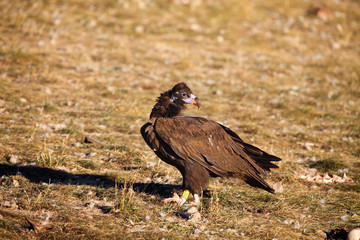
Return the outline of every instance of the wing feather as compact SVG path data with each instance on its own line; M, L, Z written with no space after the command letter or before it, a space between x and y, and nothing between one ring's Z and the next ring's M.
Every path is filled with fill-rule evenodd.
M250 156L251 159L255 160L255 162L268 172L272 168L277 168L279 167L270 161L281 161L281 158L271 155L260 149L252 145L245 142L235 133L230 129L225 126L221 125L220 125L232 138L237 144L238 146L242 148L245 153Z
M141 133L143 138L149 147L155 151L156 151L160 148L160 144L158 140L154 131L153 132L153 128L152 123L149 122L145 124L141 127Z

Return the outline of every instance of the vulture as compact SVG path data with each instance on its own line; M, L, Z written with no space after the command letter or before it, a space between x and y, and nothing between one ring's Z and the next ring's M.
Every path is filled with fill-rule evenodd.
M175 193L173 197L163 200L166 202L175 202L180 205L185 204L190 192L194 199L193 204L199 204L200 201L199 196L208 185L210 177L237 178L244 181L251 186L263 189L274 194L274 189L264 180L262 176L266 176L266 172L273 168L279 168L271 161L280 161L280 158L269 154L256 147L245 142L234 132L227 127L215 121L198 116L185 114L183 112L187 104L192 104L200 108L200 101L193 93L186 83L182 82L177 84L170 90L161 93L152 109L150 116L150 121L141 127L141 134L147 144L161 160L177 168L183 176L183 193L181 197Z

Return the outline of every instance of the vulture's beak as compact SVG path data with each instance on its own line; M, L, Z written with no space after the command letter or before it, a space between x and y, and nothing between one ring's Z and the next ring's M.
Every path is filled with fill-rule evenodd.
M201 104L200 101L195 95L191 94L191 96L189 98L185 99L183 99L184 102L195 105L199 108Z
M201 104L200 100L196 97L195 97L192 102L192 104L198 107L199 109L201 105Z

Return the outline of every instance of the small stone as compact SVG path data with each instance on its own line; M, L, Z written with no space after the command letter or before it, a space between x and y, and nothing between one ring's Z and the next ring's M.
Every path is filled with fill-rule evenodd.
M297 221L295 221L294 228L299 229L301 226L299 222Z
M236 230L234 229L227 229L226 232L233 234L237 233L236 232Z
M316 233L316 234L322 238L323 239L327 237L326 233L325 232L321 230L317 230Z
M13 184L14 187L18 187L20 185L18 181L17 180L13 180L12 184Z
M198 223L201 219L201 214L199 212L195 212L197 213L192 214L189 220L187 221L194 223Z
M165 216L166 218L166 213L162 212L159 213L160 217L164 218Z
M94 193L90 190L86 192L86 195L92 195Z
M10 201L5 201L2 203L2 207L3 206L7 208L10 208L11 206L11 205Z
M96 202L92 201L86 204L89 209L93 209L95 205L95 203Z
M5 201L2 203L2 207L3 206L7 208L17 209L18 207L18 205L12 200L10 201Z
M288 218L284 220L283 223L289 225L294 223L295 221L292 219Z
M200 25L196 23L193 23L190 25L190 29L195 32L201 32L202 30L202 29Z
M283 187L281 183L282 182L277 182L272 186L274 189L276 194L277 193L282 193L283 191Z
M221 96L219 95L223 95L223 91L218 89L219 90L214 91L213 94L217 95Z
M202 225L199 227L199 230L204 231L206 228L206 226Z
M38 42L38 46L41 47L45 45L45 42L42 40Z
M92 152L90 153L86 153L86 157L92 157L96 155L96 152Z
M343 221L347 221L350 217L347 213L346 215L341 216L341 218Z
M10 162L8 163L15 164L16 164L20 162L19 156L17 155L11 155L11 156L8 161Z
M176 222L177 220L178 219L174 216L168 216L170 217L166 217L163 219L167 222Z
M138 33L143 33L144 31L144 27L140 25L135 27L135 32Z
M166 232L168 231L167 227L165 224L163 227L159 228L159 231Z
M66 124L64 123L59 123L57 124L49 124L50 128L56 131L58 131L58 130L66 128Z
M337 42L334 42L331 44L331 48L334 49L340 49L341 48L341 44Z
M27 100L24 98L20 98L19 101L23 103L27 103Z

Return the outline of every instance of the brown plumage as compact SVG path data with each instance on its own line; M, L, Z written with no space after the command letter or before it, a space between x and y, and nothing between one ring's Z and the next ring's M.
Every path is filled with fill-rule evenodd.
M210 177L233 177L241 179L252 186L260 188L270 192L275 192L262 177L268 171L272 168L278 167L270 161L280 161L281 159L275 156L269 154L243 141L238 135L228 128L214 121L206 119L201 117L188 115L181 113L185 108L185 103L191 103L200 107L200 101L192 92L185 83L178 83L172 89L161 94L153 108L151 113L149 122L142 126L141 133L145 141L158 157L167 163L176 167L181 173L183 177L183 190L189 190L193 195L199 194L207 187Z

